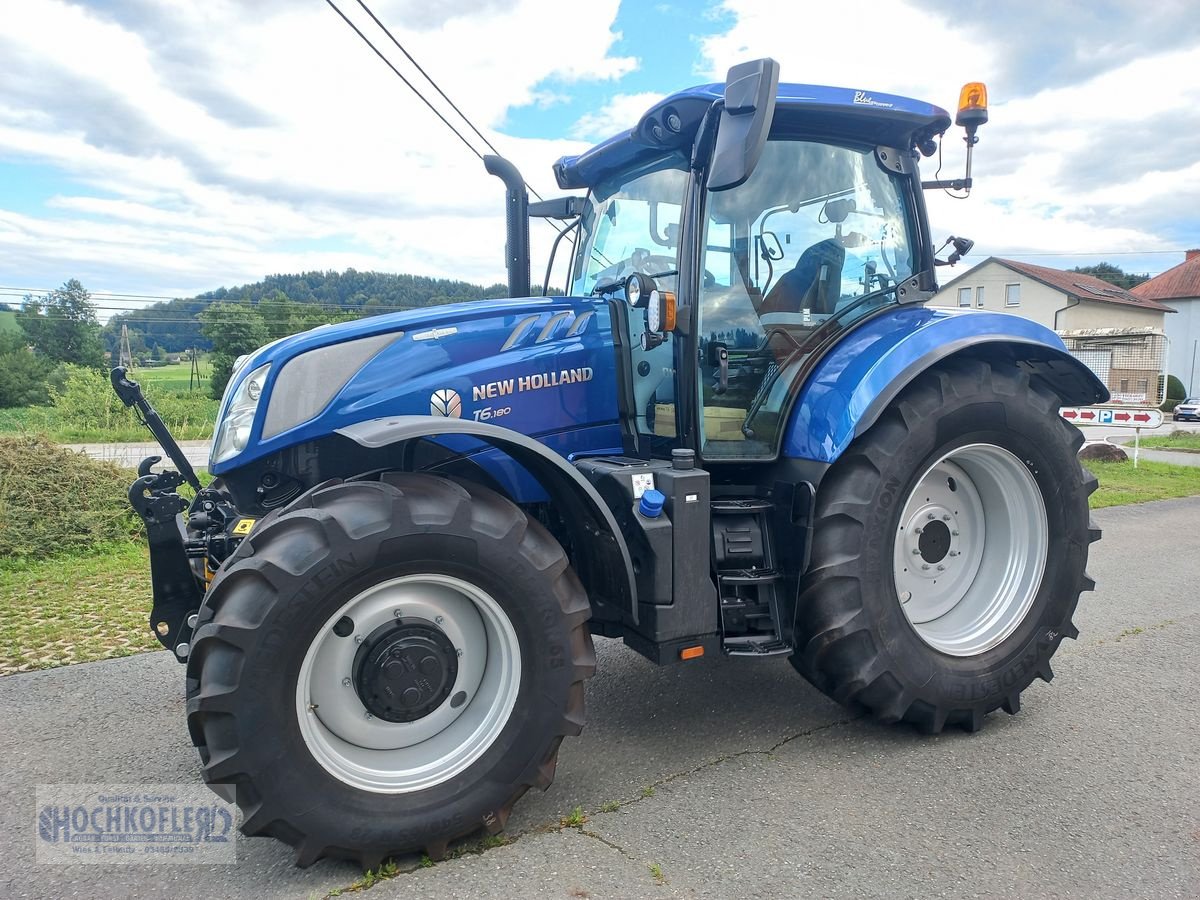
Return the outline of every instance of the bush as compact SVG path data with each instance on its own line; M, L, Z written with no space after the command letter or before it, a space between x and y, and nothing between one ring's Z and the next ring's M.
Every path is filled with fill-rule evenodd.
M116 435L140 428L133 411L124 406L111 388L108 376L95 370L68 366L61 388L51 385L55 431L60 434L85 434ZM179 439L210 435L216 414L217 403L199 392L167 392L151 391L150 400L171 432ZM150 440L150 435L146 431L144 440Z
M0 408L20 407L48 402L47 382L53 368L51 363L33 354L26 345L23 333L0 332Z
M127 490L135 475L106 462L97 461L36 437L0 437L0 559L38 559L62 553L84 551L103 544L135 538L141 531L141 524L128 503Z
M1177 377L1173 375L1169 375L1167 380L1166 399L1177 401L1172 405L1172 409L1178 402L1182 402L1187 396L1185 388L1181 380Z

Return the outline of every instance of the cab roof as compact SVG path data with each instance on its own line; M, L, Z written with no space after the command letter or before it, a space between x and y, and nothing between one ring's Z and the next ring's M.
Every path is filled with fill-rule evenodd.
M849 88L783 83L778 85L773 132L817 139L888 146L908 149L921 140L943 132L952 124L948 111L931 104L894 95ZM577 155L560 158L553 167L561 189L591 188L613 174L674 151L687 152L703 117L714 102L724 98L725 84L715 83L688 88L668 97L649 110L635 126Z

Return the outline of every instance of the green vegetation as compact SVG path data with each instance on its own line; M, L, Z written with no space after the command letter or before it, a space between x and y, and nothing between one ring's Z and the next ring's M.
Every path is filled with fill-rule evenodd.
M1167 435L1152 436L1141 439L1141 447L1168 449L1190 452L1200 452L1200 432L1181 430L1176 430Z
M560 825L563 827L573 827L577 828L586 823L587 819L582 806L576 806L567 816L560 819Z
M35 561L5 561L0 564L0 675L122 656L159 648L147 625L152 596L148 552L142 544L126 541Z
M20 333L20 327L17 323L15 313L10 309L0 309L0 334L7 333Z
M657 863L652 863L648 865L650 873L657 883L662 884L665 879L661 865Z
M0 557L7 566L23 560L40 560L59 553L85 552L98 545L130 541L141 533L141 524L127 502L126 494L131 474L107 463L99 462L38 438L0 438Z
M68 366L58 372L59 384L48 385L52 405L0 408L0 435L32 436L43 435L58 443L114 442L140 442L152 440L149 432L138 421L133 411L123 406L112 390L106 375L100 371ZM186 388L189 366L185 364L156 369L136 370L133 377L144 385L147 395L175 437L180 440L201 440L211 437L218 404L200 389L188 393ZM183 391L165 390L166 385L182 383Z
M1150 279L1149 273L1140 274L1128 273L1119 267L1105 262L1099 264L1074 268L1069 271L1090 275L1128 290Z
M100 326L89 293L77 279L71 279L58 288L41 297L26 295L20 311L16 313L17 322L38 356L52 363L65 363L98 368L103 365L103 349Z
M272 275L259 282L231 288L222 288L190 298L152 304L142 309L113 316L103 333L108 350L116 350L122 324L128 324L132 344L178 352L195 347L205 351L211 348L210 339L201 333L199 314L215 301L247 305L258 309L271 331L281 327L289 334L302 329L288 325L295 309L280 310L271 306L281 298L302 308L304 319L325 322L448 303L506 296L506 287L500 283L486 287L462 281L347 269L343 272L316 271L287 275Z
M600 807L600 812L608 813L617 811L620 807L620 803L616 801L605 801Z
M106 463L94 461L40 439L0 438L0 675L134 653L158 646L146 627L151 595L148 554L141 537L141 523L129 507L125 494L133 474Z
M1120 462L1084 462L1085 466L1099 478L1099 487L1089 500L1092 509L1181 497L1200 495L1200 467L1181 466L1142 460L1135 469L1132 460Z

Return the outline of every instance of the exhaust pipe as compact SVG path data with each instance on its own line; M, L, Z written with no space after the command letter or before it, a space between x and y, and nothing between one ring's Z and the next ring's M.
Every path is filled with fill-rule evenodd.
M528 195L524 179L513 164L500 156L486 154L484 161L486 171L502 180L506 187L506 263L509 297L516 298L530 296L530 262L529 237Z

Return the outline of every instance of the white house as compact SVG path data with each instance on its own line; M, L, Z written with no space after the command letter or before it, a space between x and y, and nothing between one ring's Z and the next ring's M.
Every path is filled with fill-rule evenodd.
M1200 360L1197 355L1200 350L1200 248L1186 251L1185 261L1131 290L1138 297L1163 304L1178 313L1167 318L1166 331L1170 348L1169 368L1184 384L1189 396L1200 395Z
M1175 310L1151 297L1141 296L1091 276L991 256L982 263L945 283L928 305L981 309L1011 313L1037 322L1057 331L1078 332L1087 329L1149 329L1163 331L1165 318Z

